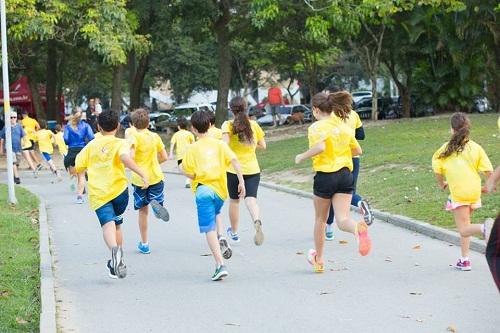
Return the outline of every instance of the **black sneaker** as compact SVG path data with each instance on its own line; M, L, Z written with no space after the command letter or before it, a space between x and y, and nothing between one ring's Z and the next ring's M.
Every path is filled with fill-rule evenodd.
M374 219L374 217L371 211L371 208L368 202L364 200L361 200L358 205L358 206L360 209L363 216L364 222L369 226L373 223Z
M219 237L219 243L222 255L224 259L230 259L232 255L232 250L229 245L225 237L220 236L222 237Z
M20 178L18 177L14 177L14 183L17 184L21 184Z
M118 277L115 273L115 271L111 264L111 260L108 260L107 265L108 272L108 276L113 279L118 279Z

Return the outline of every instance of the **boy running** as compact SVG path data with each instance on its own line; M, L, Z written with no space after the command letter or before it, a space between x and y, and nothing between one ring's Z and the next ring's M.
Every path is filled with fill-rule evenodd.
M59 152L62 156L64 161L64 159L68 152L68 147L64 141L64 133L61 125L57 124L55 128L56 132L55 137L55 142L58 148Z
M199 137L198 141L190 146L185 155L180 166L182 172L193 181L192 189L195 194L197 208L199 229L201 233L205 233L208 244L216 263L216 269L211 279L215 281L221 280L228 275L223 259L217 235L222 233L224 228L221 224L217 225L216 218L220 212L228 193L226 178L226 170L230 163L236 171L239 182L238 189L240 197L245 197L244 180L236 156L223 141L209 137L207 132L210 126L210 117L208 113L203 111L196 111L191 118L194 133Z
M37 165L37 171L41 170L42 166L42 162L39 157L35 150L36 132L40 129L40 125L35 119L31 118L26 110L22 110L22 118L21 123L24 130L28 139L30 140L31 144L24 149L29 153L31 158Z
M36 139L39 145L39 149L44 159L49 166L51 171L56 175L58 181L61 181L61 177L52 159L53 149L53 145L55 142L55 137L51 130L47 130L47 123L44 121L40 121L40 125L41 129L36 132Z
M178 165L182 163L183 158L188 146L195 142L195 138L193 134L187 130L188 125L188 121L183 117L179 117L177 120L177 125L178 131L172 136L171 141L169 158L173 160L174 145L176 150L175 153ZM190 187L190 179L186 177L185 187L188 188Z
M165 221L169 221L169 214L167 210L163 205L164 199L164 176L161 169L160 164L168 159L164 144L158 134L148 131L149 119L149 112L144 109L139 109L132 113L132 121L136 131L128 137L127 141L131 146L133 159L140 168L145 171L150 186L146 189L142 189L144 184L140 176L132 172L131 182L134 189L134 209L139 211L139 216L138 220L141 237L141 241L138 244L138 251L144 254L150 254L150 249L148 239L148 220L149 206L150 204L156 217Z
M111 252L111 259L106 263L110 278L125 278L127 273L127 268L123 260L123 252L122 248L123 238L121 227L123 220L122 216L128 205L128 190L125 166L139 175L143 182L142 189L147 189L149 185L146 174L140 169L130 156L129 146L124 139L114 137L119 125L119 117L117 111L109 110L101 113L98 117L98 123L103 136L89 142L76 157L75 168L78 173L88 172L89 199L91 207L95 211L102 228L104 240Z

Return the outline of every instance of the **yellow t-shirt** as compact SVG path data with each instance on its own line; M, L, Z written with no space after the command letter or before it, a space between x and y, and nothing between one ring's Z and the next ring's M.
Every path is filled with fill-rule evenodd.
M195 138L193 134L187 130L181 129L174 134L171 139L171 144L175 145L176 152L176 156L177 160L182 160L189 145L190 145L195 142Z
M117 138L112 135L106 135L89 142L76 157L75 167L77 172L82 172L87 170L88 177L89 199L91 208L95 210L114 199L124 191L127 187L127 179L124 166L120 159L120 155L129 154L130 148L125 140Z
M59 151L62 155L67 155L68 151L68 147L65 143L63 135L65 134L63 132L59 132L55 134L55 141Z
M221 199L225 200L228 195L226 170L232 159L237 158L231 150L224 142L207 136L200 139L188 148L183 159L181 166L187 174L195 175L191 189L195 192L198 185L201 184L207 186L213 190Z
M131 126L125 130L125 139L127 139L131 136L137 133L137 129L133 126Z
M36 132L36 141L38 141L39 148L40 152L45 153L51 154L53 153L53 149L54 135L51 131L46 129L43 129Z
M446 158L440 159L439 156L446 148L448 143L443 144L434 154L432 158L432 165L434 173L442 175L445 177L449 187L451 200L457 203L470 204L480 202L481 196L481 179L478 173L494 170L491 163L483 148L478 144L471 140L465 145L463 152L458 154L454 153Z
M310 126L308 130L309 147L310 148L323 141L325 142L325 150L312 158L314 171L327 172L335 172L345 167L352 171L353 167L351 150L360 147L348 125L344 123L337 123L331 118L317 121Z
M213 138L220 140L222 139L222 130L214 126L213 126L208 129L208 135Z
M36 141L36 136L37 128L39 128L39 123L34 119L28 116L26 118L22 119L21 123L28 138L30 140Z
M344 121L334 113L332 113L332 118L334 122L334 124L346 124L351 130L352 128L352 135L355 136L356 130L357 129L362 127L363 126L360 118L357 112L353 111L351 111L348 116L348 118ZM359 156L352 156L355 158L359 158Z
M265 135L263 130L257 123L256 121L250 120L251 128L253 135L253 144L246 144L240 142L237 135L232 133L233 120L223 122L222 128L222 132L229 134L230 139L229 146L236 155L241 166L242 174L245 175L259 174L260 170L259 164L255 153L257 142L263 139ZM236 172L232 166L229 167L228 172L235 174Z
M149 184L152 185L156 184L163 180L164 178L158 159L158 153L165 149L165 147L159 135L151 132L147 129L140 131L136 131L136 133L130 136L127 140L131 147L135 149L134 162L146 173ZM132 171L131 183L137 186L143 186L143 182L140 176L133 172Z
M22 149L32 148L31 147L33 146L31 142L27 136L28 135L26 135L21 138Z

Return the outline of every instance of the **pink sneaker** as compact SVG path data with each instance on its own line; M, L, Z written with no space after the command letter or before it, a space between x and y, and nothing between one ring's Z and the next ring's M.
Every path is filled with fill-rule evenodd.
M363 221L362 221L357 224L357 228L356 231L358 235L358 240L359 252L361 256L365 256L368 255L371 249L372 245L371 240L368 234L368 225Z
M456 268L462 271L471 271L471 264L469 260L462 261L461 259L458 259L457 264L456 262L455 268Z

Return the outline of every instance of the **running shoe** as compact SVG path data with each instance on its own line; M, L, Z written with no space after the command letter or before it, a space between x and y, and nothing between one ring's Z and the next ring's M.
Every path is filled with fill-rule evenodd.
M138 242L138 247L137 247L139 252L143 254L149 254L151 253L149 245L141 242L142 241Z
M119 250L117 246L111 248L111 257L110 264L112 269L115 274L116 275L118 263L118 259L117 257L119 254Z
M333 229L332 225L328 224L327 223L325 234L325 239L328 241L333 241L335 239L333 231Z
M369 226L373 223L374 219L374 217L372 213L371 208L369 204L366 200L361 200L358 204L358 206L360 209L363 216L363 218L366 224Z
M83 197L79 195L78 194L76 201L77 204L83 204L84 200L83 202Z
M488 243L488 241L490 237L491 231L493 227L494 221L492 218L487 218L484 222L484 229L483 236L486 243Z
M457 264L456 262L455 268L462 271L471 271L471 264L469 260L462 261L461 259L458 259Z
M160 219L166 222L170 221L169 220L169 214L167 209L157 201L155 200L150 201L151 207L156 218Z
M116 265L115 271L119 279L120 278L125 278L127 274L127 267L124 263L123 258L123 251L122 247L117 247L118 249L116 255L115 254L116 259L117 267Z
M228 227L227 232L227 234L230 240L234 243L238 243L240 242L240 238L238 234L237 233L233 233L231 227Z
M367 224L363 221L362 221L358 223L356 227L356 231L358 238L359 252L361 256L365 256L368 255L371 249L371 240L368 234L368 228Z
M262 229L262 224L261 220L257 220L255 221L254 222L254 226L255 230L254 241L255 245L259 246L263 244L264 240L264 235Z
M14 177L14 183L17 184L21 184L21 181L19 177Z
M118 279L118 277L115 272L111 264L111 260L108 260L107 265L108 272L108 276L113 279Z
M42 164L38 164L36 167L36 172L37 172L41 171L43 167Z
M311 249L308 251L307 260L313 267L313 272L318 273L323 273L324 271L324 264L322 263L317 263L316 258L317 253L315 249Z
M214 281L218 281L221 280L227 276L228 274L228 273L225 266L223 265L221 265L217 267L214 273L211 278L213 282Z
M219 236L219 243L221 252L224 259L230 259L232 255L232 250L229 245L226 239L226 238L221 236L220 238Z

